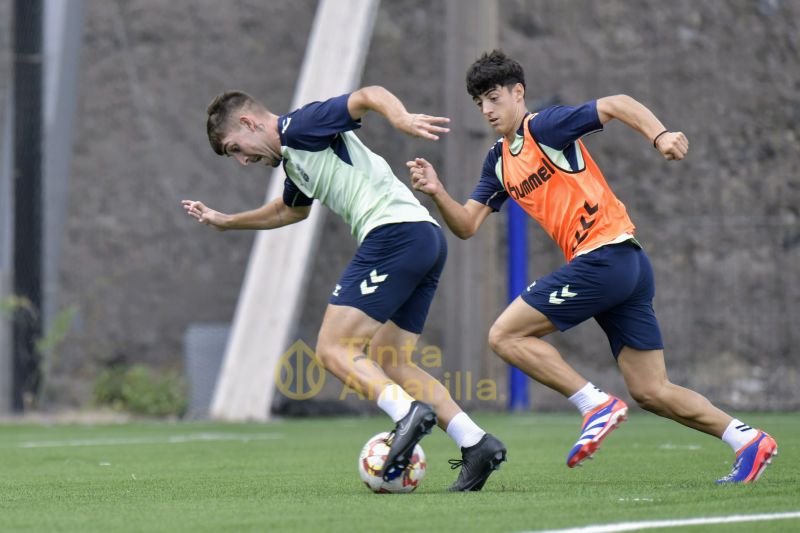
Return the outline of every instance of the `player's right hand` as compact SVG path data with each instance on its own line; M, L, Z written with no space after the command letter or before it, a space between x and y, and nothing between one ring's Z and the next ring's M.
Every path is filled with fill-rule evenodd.
M191 200L182 200L182 206L187 214L199 222L213 227L220 231L224 231L224 214L209 208L199 201Z
M434 168L429 162L422 158L417 158L412 161L408 161L406 165L409 169L409 174L412 188L431 196L434 196L443 190L443 187Z

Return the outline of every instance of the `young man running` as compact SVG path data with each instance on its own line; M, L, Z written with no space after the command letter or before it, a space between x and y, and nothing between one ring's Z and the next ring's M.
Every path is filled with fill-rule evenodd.
M413 188L432 196L450 229L463 240L473 235L492 211L497 211L510 195L558 243L568 264L534 282L501 314L490 330L489 343L498 355L533 378L566 396L584 416L580 437L567 455L567 465L572 468L593 455L602 441L627 416L628 406L620 399L603 392L569 366L554 347L541 338L556 330L563 331L593 317L605 332L631 395L642 408L719 438L731 446L737 456L732 471L717 483L754 482L778 450L774 438L727 415L698 393L671 383L667 377L660 331L652 305L655 289L651 264L634 235L635 228L621 202L614 195L580 137L603 129L604 124L615 118L641 134L668 160L684 159L689 145L684 133L669 131L644 105L625 95L608 96L576 107L556 106L531 115L526 109L524 72L518 63L496 50L479 58L467 72L467 90L494 131L502 136L487 154L479 183L463 206L448 195L432 166L422 158L408 163Z
M384 159L367 148L354 133L366 113L373 110L384 116L395 128L407 134L433 140L450 130L442 126L449 119L408 113L398 98L382 87L371 86L321 102L315 102L278 117L251 96L238 91L228 91L215 98L208 108L207 134L215 153L233 158L243 165L260 162L272 168L282 163L286 173L283 195L256 209L231 215L220 213L195 200L182 200L186 213L202 223L221 230L236 229L268 230L298 222L308 216L313 199L319 200L348 223L360 246L333 291L319 332L316 354L325 368L369 398L377 398L377 404L396 422L384 471L384 479L397 478L408 465L414 446L437 422L462 450L461 471L450 491L480 491L489 475L506 459L506 448L498 439L482 430L453 400L446 388L412 361L387 358L370 359L365 352L368 343L373 354L404 352L400 348L415 345L423 328L447 255L446 241L438 224L394 173ZM412 382L418 402L401 387Z

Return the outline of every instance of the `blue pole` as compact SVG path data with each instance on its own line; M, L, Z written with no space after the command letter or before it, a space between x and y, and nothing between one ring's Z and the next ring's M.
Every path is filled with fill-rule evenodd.
M526 225L527 215L514 200L508 202L508 232L507 236L508 248L508 302L512 302L527 286L527 259L528 255L527 244L527 234ZM509 389L508 410L525 410L529 408L528 379L527 375L516 367L509 366Z

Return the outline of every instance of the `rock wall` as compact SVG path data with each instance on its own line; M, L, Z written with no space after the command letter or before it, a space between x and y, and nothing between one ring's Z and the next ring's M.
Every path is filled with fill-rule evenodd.
M570 105L610 94L627 93L649 106L669 128L684 131L692 143L689 159L679 163L663 161L645 138L616 123L585 141L617 194L627 206L655 268L658 292L655 303L662 327L671 379L707 394L718 404L739 409L798 409L797 317L800 310L797 148L800 113L800 3L791 0L732 1L500 0L501 46L526 68L529 103L553 100ZM197 198L224 212L254 208L263 200L268 174L257 168L239 168L210 151L204 132L205 105L222 89L243 88L280 113L289 106L316 5L313 1L241 2L132 0L125 2L89 1L68 219L63 229L61 307L75 303L80 311L51 385L58 405L85 404L96 371L115 362L142 362L165 368L181 367L183 335L188 323L230 322L253 238L252 233L217 233L190 221L179 207L180 198ZM444 107L444 3L439 1L397 0L382 2L362 82L390 87L414 111L441 114ZM298 335L313 346L329 291L356 247L342 222L329 216ZM552 339L565 356L598 385L621 394L624 388L602 332L589 322ZM403 162L414 154L444 165L437 145L404 137L379 118L369 116L358 134L405 178ZM531 227L530 280L562 265L562 255L540 229ZM567 402L537 385L532 388L533 405L542 409L566 408ZM423 342L437 345L441 340L441 318L433 314ZM0 57L0 97L7 88L8 56ZM504 242L497 240L497 262L505 264ZM8 51L9 34L0 32L0 50ZM493 377L504 384L505 368L497 365ZM10 9L8 0L0 2L0 21ZM505 224L503 214L493 216L491 224Z

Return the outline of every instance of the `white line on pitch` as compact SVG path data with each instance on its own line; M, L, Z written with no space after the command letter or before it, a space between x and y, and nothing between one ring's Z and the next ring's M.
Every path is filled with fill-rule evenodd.
M767 521L800 518L800 512L787 512L783 513L757 514L751 515L736 515L713 517L632 522L627 522L614 524L594 525L566 529L542 530L534 533L612 533L644 529L649 529L698 525L705 525L744 522Z
M18 443L18 448L42 448L65 447L96 446L131 445L144 444L177 444L195 442L234 441L243 442L282 439L284 434L276 433L242 434L208 433L196 433L198 434L177 435L162 437L107 438L51 441L30 441Z

